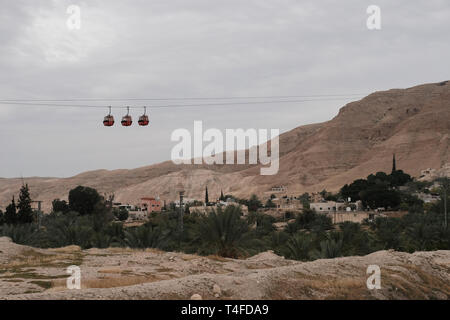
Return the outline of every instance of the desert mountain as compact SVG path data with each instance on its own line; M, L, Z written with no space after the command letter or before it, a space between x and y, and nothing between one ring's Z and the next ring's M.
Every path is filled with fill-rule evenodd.
M405 89L395 89L371 94L361 100L350 103L341 108L337 116L326 122L298 127L280 136L280 168L278 174L273 176L260 176L260 166L238 165L175 165L171 161L131 170L101 170L88 172L69 178L25 178L31 189L33 199L44 200L44 208L49 208L51 201L56 198L66 199L69 190L79 185L91 186L103 193L114 193L117 201L132 203L138 203L138 199L143 196L159 196L163 199L176 200L177 188L182 183L187 198L203 198L204 189L207 184L211 199L219 195L221 190L239 196L248 196L253 193L261 195L270 191L271 187L281 185L286 186L289 194L296 195L306 191L310 192L325 189L335 192L344 184L378 171L391 171L392 155L396 155L397 167L416 177L420 177L422 171L427 169L444 170L450 162L450 82L427 84ZM22 183L22 179L0 179L0 206L4 207L10 200L12 195L18 191Z

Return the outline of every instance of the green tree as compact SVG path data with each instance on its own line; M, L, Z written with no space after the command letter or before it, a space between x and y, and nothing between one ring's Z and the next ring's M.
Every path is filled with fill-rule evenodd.
M392 172L393 174L396 170L396 164L395 153L393 155L393 159Z
M388 183L384 181L378 181L372 184L365 190L361 192L361 199L364 205L374 209L381 207L388 208L395 208L400 205L401 199L399 192L390 188Z
M206 185L205 194L205 203L207 206L209 202L208 189Z
M412 181L412 179L410 175L405 173L401 170L394 170L388 177L388 178L392 187L395 187L402 186Z
M140 249L149 248L159 248L163 247L167 239L166 233L161 230L161 228L152 226L151 224L147 224L142 226L129 229L124 231L125 235L125 240L126 245L132 248L142 248Z
M401 200L400 207L399 205L400 210L405 210L411 212L423 212L423 208L424 202L417 197L417 196L407 193L401 193L400 198L401 196Z
M347 184L342 187L340 191L341 196L346 200L349 198L353 201L361 200L361 192L368 188L368 184L367 180L363 179L358 179L349 185Z
M246 220L249 225L253 225L256 227L255 231L258 236L265 235L266 235L275 230L275 228L273 224L276 220L275 218L269 215L264 214L256 212L251 212L247 215Z
M57 212L66 213L70 211L70 209L68 203L64 200L56 199L52 201L52 212Z
M19 198L17 206L18 210L17 214L19 223L29 223L33 222L33 211L31 205L31 197L29 191L28 185L27 184L22 186L20 191Z
M36 230L35 225L31 224L18 224L14 225L10 224L9 225L5 225L1 228L0 232L0 236L5 236L10 238L15 243L31 246L35 246L39 243L38 236Z
M6 208L6 210L4 216L4 223L7 224L15 224L18 222L18 218L17 214L16 205L14 197L13 196L12 201Z
M448 207L450 192L450 178L446 177L442 177L437 179L441 187L440 188L441 201L443 205L444 226L446 230L448 226Z
M361 229L361 225L359 223L349 222L345 222L338 225L341 231L343 243L342 250L343 255L351 255L349 256L358 255L365 255L371 252L372 241L367 231Z
M260 208L262 207L262 203L261 202L255 194L253 194L248 201L248 210L254 212L258 210L258 208Z
M310 197L309 193L305 193L303 194L298 198L302 204L303 206L303 208L308 209L310 208Z
M376 235L380 244L381 248L385 250L390 249L401 250L400 236L404 227L402 225L402 220L394 218L383 217L379 217L375 219L376 231Z
M69 206L70 210L77 212L81 215L85 215L93 213L96 206L100 201L101 203L102 198L96 190L89 187L79 186L74 189L70 190L69 195Z
M268 208L276 208L276 204L271 200L273 199L268 199L265 204L265 207Z
M113 213L115 218L120 221L124 221L128 219L129 215L128 210L126 208L120 207L122 208L115 208L113 209Z
M327 258L327 259L339 257L343 254L341 253L342 245L342 240L337 240L339 241L333 240L325 240L320 243L321 251L321 257L323 258Z
M200 245L200 250L226 257L237 258L244 252L243 247L245 238L249 230L248 224L242 219L240 209L234 206L230 206L223 210L220 208L211 211L209 215L200 217L199 221L194 227L194 231L196 242Z
M71 245L77 245L83 248L92 248L92 240L95 233L92 227L92 218L88 216L79 216L79 214L75 212L70 212L66 214L54 213L48 220L44 222L47 230L47 240L50 247L61 247Z
M313 241L313 237L309 234L303 232L299 232L294 235L290 237L287 243L287 248L289 252L288 257L292 259L304 261L310 260L312 251L314 247Z
M389 175L384 172L378 172L375 174L370 174L367 178L367 182L370 184L368 185L382 182L390 182L390 178Z

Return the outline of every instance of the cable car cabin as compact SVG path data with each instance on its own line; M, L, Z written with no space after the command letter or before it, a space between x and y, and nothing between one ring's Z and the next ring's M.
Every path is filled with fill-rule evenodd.
M140 117L138 122L140 126L147 126L149 123L149 119L147 115L144 115L140 116Z
M115 121L114 122L114 117L111 115L107 115L106 117L105 115L103 122L104 126L110 127L114 125Z
M124 115L121 122L122 126L131 126L132 124L132 117L130 115L126 115L125 117Z

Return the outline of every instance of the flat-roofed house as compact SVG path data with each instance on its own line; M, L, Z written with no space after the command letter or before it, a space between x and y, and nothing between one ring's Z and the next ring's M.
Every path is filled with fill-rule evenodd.
M153 197L145 197L141 198L141 209L142 211L146 211L148 213L156 212L160 212L162 209L162 205L161 200Z

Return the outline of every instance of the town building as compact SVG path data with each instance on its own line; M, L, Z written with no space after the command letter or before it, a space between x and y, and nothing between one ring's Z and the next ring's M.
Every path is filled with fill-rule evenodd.
M160 199L159 198L149 197L144 197L142 198L141 199L141 210L147 212L145 213L149 214L153 212L160 212L162 209L162 204Z
M361 211L362 209L362 203L361 201L351 202L344 202L328 201L325 201L321 202L316 202L310 203L310 209L312 209L319 213L324 213L344 211L344 212Z
M147 220L148 218L148 213L145 211L139 210L135 210L133 211L128 211L129 216L128 217L127 221L140 221Z
M325 201L322 202L316 202L310 204L310 209L314 210L318 213L324 214L328 216L332 219L333 224L341 223L346 221L353 222L361 223L366 219L370 220L375 218L376 212L363 211L362 205L362 201L350 202L345 202Z
M273 198L272 201L276 206L276 209L283 210L302 210L303 208L303 204L300 200L293 197L289 197L285 197L277 198Z
M415 195L421 200L425 202L423 203L431 203L437 201L438 201L441 199L439 195L435 194L427 193L416 193Z
M279 186L274 186L271 188L271 192L286 192L287 190L288 189L284 186L283 185Z
M225 208L229 206L233 206L240 207L240 208L244 217L248 215L248 207L245 205L240 204L230 199L227 199L227 201L219 201L213 206L204 206L206 205L198 206L193 206L189 207L189 212L192 213L196 212L199 213L203 214L207 214L211 213L212 210L215 210L220 207Z

